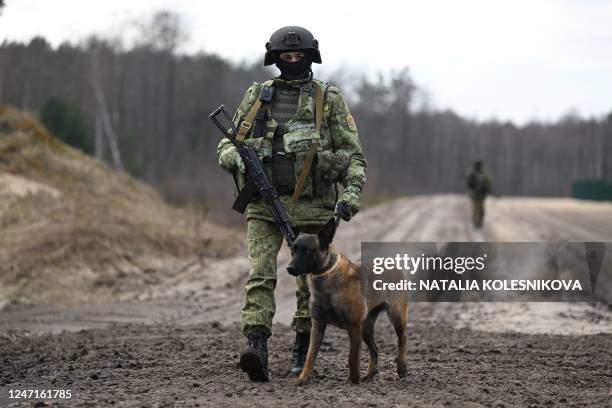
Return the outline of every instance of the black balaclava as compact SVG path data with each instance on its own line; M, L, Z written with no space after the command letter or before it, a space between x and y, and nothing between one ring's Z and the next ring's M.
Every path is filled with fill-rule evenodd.
M303 59L299 61L295 62L289 62L281 60L278 53L276 65L281 72L280 78L286 80L295 80L307 78L310 75L313 58L312 52L309 50L305 50Z

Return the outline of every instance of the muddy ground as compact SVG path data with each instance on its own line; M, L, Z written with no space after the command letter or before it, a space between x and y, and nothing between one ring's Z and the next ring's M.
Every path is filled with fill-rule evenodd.
M300 406L404 406L408 407L447 406L491 407L508 406L580 406L610 406L612 377L612 336L604 334L577 337L553 335L529 335L513 333L487 333L440 324L427 318L428 307L418 307L411 315L409 327L409 377L398 381L393 360L396 349L391 326L379 321L377 339L381 349L381 373L378 379L358 385L346 384L347 336L337 329L330 329L318 361L316 376L310 386L296 387L294 378L288 375L288 353L293 337L289 327L277 324L270 343L272 379L270 383L251 383L236 366L238 351L244 343L237 324L159 325L126 325L55 335L33 336L3 336L0 340L1 381L5 384L16 380L27 385L45 384L76 389L80 395L71 403L75 406Z
M78 394L72 401L60 405L87 406L424 406L496 407L503 406L565 406L612 407L612 309L606 304L566 303L412 304L409 316L409 377L399 382L394 368L395 338L384 316L379 319L376 336L381 349L381 375L373 381L355 386L346 384L347 334L331 327L328 331L313 383L305 387L295 387L294 378L287 376L288 354L294 335L286 325L295 307L293 280L280 268L277 292L277 312L274 334L270 341L272 381L266 384L251 384L237 367L238 353L245 343L237 324L242 297L242 287L248 267L243 253L229 259L204 258L181 260L136 274L119 274L105 283L114 291L117 301L69 307L50 305L31 308L9 307L0 312L0 387L7 385L70 387ZM482 231L473 231L469 224L469 206L464 196L431 196L399 200L362 212L353 222L341 224L336 244L351 257L359 257L359 241L525 241L572 240L612 241L612 204L581 203L571 200L498 199L489 201L487 223ZM279 267L286 265L286 252L279 259ZM368 360L362 352L362 370Z

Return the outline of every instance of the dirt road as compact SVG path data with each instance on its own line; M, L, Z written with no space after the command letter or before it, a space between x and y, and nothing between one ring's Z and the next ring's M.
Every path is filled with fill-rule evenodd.
M376 382L354 386L345 385L347 344L345 333L330 329L318 365L316 384L297 389L285 372L292 334L287 325L295 307L294 282L284 271L288 255L284 251L280 257L275 334L270 342L273 381L268 384L251 384L236 367L237 355L244 342L237 324L248 263L243 254L227 259L200 258L173 262L136 274L120 274L106 283L116 291L117 302L69 308L49 306L25 309L7 308L0 313L0 384L73 386L81 395L71 403L86 406L115 404L133 406L299 405L378 406L612 406L612 309L603 304L505 304L413 304L409 318L409 378L404 383L396 380L393 363L393 336L384 318L379 319L377 337L382 349L381 376ZM550 200L517 198L490 199L487 204L487 216L483 230L474 232L469 222L469 203L464 196L440 195L401 199L364 211L349 223L342 223L335 244L352 258L359 258L360 241L612 241L612 205L561 199Z

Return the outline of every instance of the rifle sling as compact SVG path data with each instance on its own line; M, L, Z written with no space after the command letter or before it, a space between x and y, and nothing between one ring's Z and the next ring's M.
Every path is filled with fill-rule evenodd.
M241 123L238 130L238 134L236 136L236 140L238 143L242 143L250 130L253 124L253 122L262 104L262 101L260 97L258 97L245 118ZM265 86L270 86L273 84L273 80L268 80L263 83L261 90Z

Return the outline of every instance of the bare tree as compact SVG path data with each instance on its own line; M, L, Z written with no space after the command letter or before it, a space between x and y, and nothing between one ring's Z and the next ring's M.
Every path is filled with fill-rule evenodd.
M174 54L178 48L186 42L189 37L187 33L183 28L182 20L180 15L171 11L165 10L160 10L153 15L150 21L142 23L137 23L139 27L141 37L139 41L142 45L146 45L151 47L155 50L170 54Z
M166 152L172 154L173 144L165 143L174 139L175 131L174 123L175 121L176 99L176 50L188 40L188 33L183 29L182 17L178 14L167 10L162 10L155 13L152 17L150 21L140 25L141 36L140 43L151 48L155 51L159 52L165 69L165 76L164 81L165 87L165 91L162 128L165 133L162 143L158 144L159 151Z

